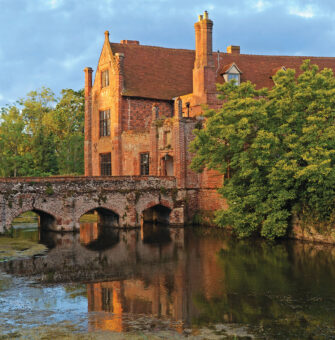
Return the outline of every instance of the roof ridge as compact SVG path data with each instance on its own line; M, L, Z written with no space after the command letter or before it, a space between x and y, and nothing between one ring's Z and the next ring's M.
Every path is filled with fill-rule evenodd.
M248 53L232 54L225 52L219 51L213 51L213 55L214 54L220 53L220 55L225 56L232 56L236 57L241 56L248 56L265 57L284 58L310 58L331 59L335 59L335 55L334 57L328 56L321 56L299 55L290 55L268 54L258 54ZM144 48L161 49L177 51L184 52L191 52L195 53L195 49L176 48L160 46L147 45L139 44L128 44L124 43L110 42L111 45L127 46L125 47L129 48Z
M252 56L263 57L267 57L272 58L270 57L277 58L311 58L316 59L314 58L327 59L335 59L335 55L334 57L326 56L310 56L298 55L300 56L294 55L279 55L255 54L248 54L244 53L238 54L230 54L225 52L221 52L219 53L225 56L232 56L236 57L241 56ZM213 52L216 53L218 52Z
M111 45L116 45L129 47L134 48L148 48L161 49L165 49L177 51L188 52L194 52L195 54L195 50L193 49L192 49L172 48L168 47L157 46L137 44L126 44L122 43L110 42Z

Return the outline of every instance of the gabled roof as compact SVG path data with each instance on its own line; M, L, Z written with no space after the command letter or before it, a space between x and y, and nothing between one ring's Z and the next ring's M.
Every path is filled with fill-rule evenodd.
M111 43L111 48L113 53L124 53L124 68L125 90L123 95L158 99L170 100L175 97L193 92L192 79L192 74L195 52L191 50L165 48L141 45Z
M193 82L192 72L194 64L195 54L195 50L177 49L131 44L110 43L113 54L118 53L124 53L124 71L125 87L123 95L136 97L140 97L165 100L171 100L172 98L192 93L193 89ZM310 59L312 64L317 64L320 69L327 67L335 70L335 57L279 56L220 53L214 52L213 56L217 73L216 83L224 83L222 75L227 69L235 64L239 70L243 70L241 77L241 82L248 80L256 84L257 88L267 87L271 88L274 84L271 78L275 73L285 65L285 68L294 68L300 74L300 67L304 59Z
M220 53L220 65L219 70L223 70L226 65L234 62L244 72L241 76L241 82L248 80L255 84L257 88L267 87L271 88L274 84L271 78L276 72L284 65L286 69L291 68L296 70L298 76L301 72L300 67L303 61L310 58L312 64L317 64L321 70L326 67L333 69L335 74L335 57L319 57L297 56L282 56L260 55L236 54ZM219 73L223 73L218 71L217 82L223 83L222 77ZM214 59L217 64L217 53L214 53Z
M277 67L271 70L271 74L270 77L273 77L277 72L281 70L286 71L286 67L284 66L279 66L281 67Z
M234 62L224 66L221 70L220 74L222 74L229 73L232 68L235 68L241 75L242 73L242 72L237 65Z

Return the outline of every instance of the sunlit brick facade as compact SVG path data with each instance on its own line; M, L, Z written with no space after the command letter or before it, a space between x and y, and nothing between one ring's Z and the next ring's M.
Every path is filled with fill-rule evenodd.
M192 156L188 150L188 146L193 137L192 131L201 124L204 105L217 110L221 104L217 97L216 84L234 79L239 83L250 79L258 88L273 86L272 76L281 68L295 68L299 74L299 68L305 57L269 56L241 54L239 46L229 46L226 53L212 51L212 32L213 24L206 11L195 24L195 50L175 49L141 45L138 41L123 40L119 43L110 43L109 33L105 31L105 40L93 82L91 68L85 68L85 97L86 101L85 120L85 175L90 176L110 175L114 176L127 175L176 176L178 188L197 189L199 193L195 209L210 210L221 207L223 203L215 189L222 185L222 176L213 171L205 171L201 174L197 174L190 170L189 166ZM335 68L335 58L308 58L321 67Z

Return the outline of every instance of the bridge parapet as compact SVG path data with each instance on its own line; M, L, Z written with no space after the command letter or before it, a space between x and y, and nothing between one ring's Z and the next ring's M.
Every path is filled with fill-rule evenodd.
M34 183L32 184L41 183L48 183L71 182L87 182L92 181L113 183L117 183L121 181L131 183L141 183L141 185L157 185L163 183L169 183L174 186L176 185L176 178L172 176L166 176L162 177L156 176L52 176L48 177L0 177L0 183Z
M81 176L73 177L68 176L64 177L50 177L40 178L36 177L14 178L0 178L0 234L10 227L14 218L27 211L35 211L40 217L40 227L58 231L70 231L79 229L79 219L83 214L96 209L107 212L107 216L113 216L113 226L117 222L118 227L140 227L143 211L155 206L161 206L170 209L170 223L180 225L185 223L185 191L177 189L175 177L132 176L110 177L87 177Z

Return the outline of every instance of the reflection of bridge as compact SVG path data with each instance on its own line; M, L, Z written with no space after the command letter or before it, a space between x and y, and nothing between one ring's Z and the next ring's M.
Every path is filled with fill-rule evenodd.
M164 271L169 272L173 271L171 266L178 258L183 257L184 239L184 228L169 228L165 226L153 226L144 224L141 229L132 229L110 228L101 226L97 223L82 223L80 227L80 233L57 233L45 231L41 231L39 236L40 242L48 246L49 250L48 255L31 259L29 258L18 261L9 261L0 263L0 269L11 274L33 277L37 277L48 282L73 282L105 279L118 280L135 276L152 275L156 271Z
M79 230L79 217L88 212L94 210L98 212L101 222L116 227L135 227L140 226L141 222L154 221L179 225L184 224L186 211L184 204L191 193L176 188L175 178L171 177L126 177L59 177L37 178L16 178L0 179L0 233L9 228L14 218L27 211L33 211L39 215L39 223L42 228L57 231Z
M151 316L173 321L173 328L190 323L200 312L194 302L194 297L203 292L210 297L222 293L222 285L223 274L217 263L217 257L213 256L223 245L222 239L215 237L202 239L195 237L193 228L170 228L145 224L140 229L102 228L96 223L82 223L80 229L80 233L68 233L40 232L41 242L47 244L51 248L46 256L9 261L0 263L0 269L10 274L39 279L43 282L86 282L86 288L88 311L93 313L89 317L89 329L93 331L98 330L124 331L127 327L127 314ZM99 242L108 239L105 244ZM109 232L109 238L104 234Z

